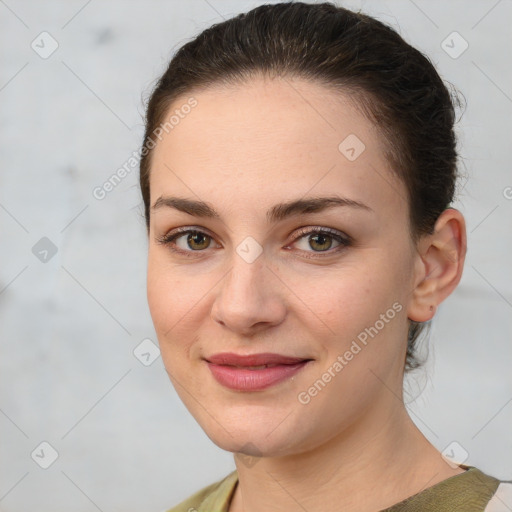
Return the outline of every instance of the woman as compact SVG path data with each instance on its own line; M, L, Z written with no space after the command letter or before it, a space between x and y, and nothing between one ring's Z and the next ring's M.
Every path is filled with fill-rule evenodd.
M413 350L420 331L461 280L467 239L462 213L450 207L455 188L457 159L452 98L429 60L381 22L328 3L312 5L297 2L262 6L206 30L178 51L152 93L148 106L140 176L149 239L148 300L166 370L184 404L216 445L234 453L236 472L201 490L171 511L245 512L294 510L320 511L483 511L503 502L508 485L478 470L442 457L410 420L402 396L403 373L417 364Z

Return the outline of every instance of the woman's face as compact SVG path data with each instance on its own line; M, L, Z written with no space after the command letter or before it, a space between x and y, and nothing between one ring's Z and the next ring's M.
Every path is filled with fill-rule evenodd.
M255 78L243 86L210 88L174 102L169 114L182 113L157 143L153 153L150 190L151 202L148 272L148 300L165 367L182 401L207 434L222 449L266 456L293 454L316 447L351 427L376 422L389 415L389 405L400 395L408 326L407 310L415 280L414 271L417 254L410 238L406 189L391 171L384 155L384 146L378 131L344 96L304 80ZM299 359L296 365L281 364L265 369L240 368L207 362L220 352L247 355L270 353ZM319 198L341 199L306 207L301 202ZM168 234L168 244L157 242ZM196 233L176 232L178 228Z

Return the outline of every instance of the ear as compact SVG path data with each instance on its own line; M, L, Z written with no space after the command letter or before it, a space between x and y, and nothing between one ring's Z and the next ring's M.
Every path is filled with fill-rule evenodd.
M415 283L408 309L408 318L417 322L424 322L429 320L433 317L438 306L456 287L461 279L467 247L466 230L464 218L460 212L452 208L448 208L442 212L435 224L434 231L431 235L426 235L421 238L418 244L415 266Z

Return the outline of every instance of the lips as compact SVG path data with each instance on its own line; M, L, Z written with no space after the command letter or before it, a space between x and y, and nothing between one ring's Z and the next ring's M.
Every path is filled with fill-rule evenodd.
M208 366L215 380L222 385L232 390L247 392L261 391L286 380L292 377L302 370L312 359L300 358L271 353L265 353L246 355L245 356L232 353L219 353L205 359Z

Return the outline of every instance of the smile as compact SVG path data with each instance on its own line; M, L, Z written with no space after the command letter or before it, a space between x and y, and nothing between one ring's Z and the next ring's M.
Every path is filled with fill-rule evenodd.
M251 391L260 391L277 384L292 377L302 370L312 359L293 358L276 354L261 354L246 356L239 356L235 354L218 354L207 359L206 362L215 380L223 386L233 390L250 392ZM266 358L267 362L263 363Z

